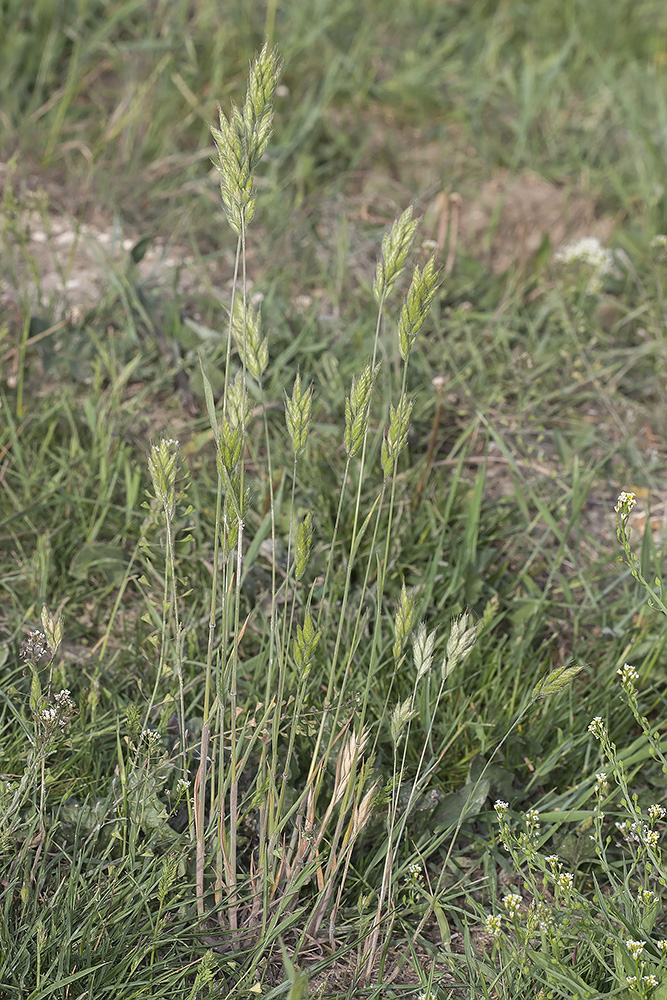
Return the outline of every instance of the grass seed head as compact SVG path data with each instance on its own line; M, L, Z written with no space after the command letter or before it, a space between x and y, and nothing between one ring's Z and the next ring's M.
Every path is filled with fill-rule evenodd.
M44 605L41 612L41 622L51 653L55 655L62 641L63 628L62 619L55 621L45 605Z
M418 333L426 318L439 283L435 260L432 256L423 269L415 267L410 287L400 315L398 332L399 338L399 350L403 360L406 364Z
M412 627L414 617L415 605L414 598L407 591L403 581L401 595L398 604L394 623L395 639L393 647L393 652L394 660L398 662Z
M379 368L379 364L373 368L369 362L364 368L358 379L353 378L351 390L345 404L345 420L344 443L347 454L351 458L357 454L362 445L367 428L368 420L368 410L373 389Z
M441 670L443 683L451 672L467 658L476 641L479 630L479 624L472 622L472 614L468 610L452 621L451 629Z
M163 507L167 518L172 520L175 508L175 483L178 470L178 460L179 442L172 439L161 439L158 445L152 445L148 463L149 471L155 496Z
M377 302L383 302L389 295L396 281L402 272L413 241L418 221L412 219L412 206L409 206L394 223L390 231L383 237L381 257L377 265L373 289L373 293Z
M398 407L390 406L390 422L388 430L382 442L381 453L381 463L384 475L386 479L390 478L399 455L407 443L410 418L413 406L413 401L404 392L399 401Z
M390 728L392 741L397 748L401 740L406 726L415 713L412 707L412 700L409 696L401 703L397 703L392 713L390 723Z
M291 398L286 397L286 422L295 456L299 455L304 450L310 429L312 402L312 386L303 391L300 376L297 372Z
M259 384L268 364L268 338L261 336L261 314L259 308L255 309L249 301L243 302L243 298L237 297L235 301L231 327L236 346L243 364Z
M431 670L433 659L434 647L436 636L436 629L427 634L425 622L421 622L418 627L417 631L412 640L413 652L413 658L416 674L416 683Z
M301 579L305 572L310 556L313 535L312 518L309 511L305 516L303 520L298 526L297 530L295 574L297 580Z
M276 51L267 41L251 66L243 113L233 104L229 118L219 109L219 128L211 127L211 132L218 151L218 161L214 164L220 175L220 183L223 205L230 227L239 236L253 219L255 207L255 198L253 188L253 173L267 146L271 135L275 93L282 67Z

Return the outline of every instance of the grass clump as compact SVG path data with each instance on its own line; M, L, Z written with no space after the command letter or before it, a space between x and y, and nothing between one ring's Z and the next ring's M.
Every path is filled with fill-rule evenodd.
M368 984L383 973L396 914L398 873L416 858L408 839L413 808L425 795L436 764L426 743L414 768L407 763L411 722L435 656L436 634L417 622L418 597L402 583L395 611L391 599L392 546L400 494L399 462L408 440L413 399L408 394L409 358L439 287L434 260L414 268L397 326L402 385L383 434L375 416L379 342L388 303L405 270L417 227L408 208L384 239L373 290L378 308L371 357L350 381L340 442L345 458L331 537L318 539L316 516L308 506L309 448L317 397L298 371L284 405L289 463L275 476L275 441L285 437L270 420L264 382L270 355L260 312L248 298L246 242L255 207L255 171L269 140L280 63L267 43L251 67L247 99L214 129L224 211L238 241L220 400L216 400L203 360L201 377L214 448L215 483L210 552L207 630L201 678L186 651L193 646L184 617L189 595L183 572L195 485L182 478L180 444L164 436L149 450L148 467L152 488L133 553L122 569L121 595L130 584L146 597L147 646L155 651L153 668L128 708L125 721L115 724L116 766L110 785L100 780L93 799L62 790L60 804L47 809L57 781L47 765L77 709L68 689L52 695L50 659L44 696L38 662L43 650L54 656L62 638L62 620L43 611L43 633L33 632L26 654L32 677L27 720L19 702L10 704L34 747L7 808L6 847L18 846L30 817L30 795L39 789L37 838L24 840L9 867L31 863L24 896L38 895L54 858L84 838L86 848L65 878L70 893L80 878L90 890L90 874L83 870L101 850L112 891L121 898L134 880L143 900L135 931L101 931L100 962L73 960L81 945L68 938L54 967L52 931L38 925L36 963L3 969L6 990L54 990L84 978L99 997L111 992L109 964L116 963L116 948L134 953L130 966L122 964L134 991L158 995L179 981L161 958L172 928L189 919L189 934L172 943L176 955L193 939L212 945L229 963L206 952L197 971L182 970L180 983L192 983L192 996L213 980L230 995L243 996L256 988L282 947L288 971L314 941L327 940L331 949L357 949L353 980ZM448 676L468 657L480 627L466 614L454 620L425 737L429 742ZM244 581L261 545L268 545L270 600L259 614L249 606ZM103 681L97 672L79 712L94 726ZM372 822L382 834L361 871L356 849ZM247 664L265 679L261 699L247 696ZM375 760L388 735L392 758L386 780ZM253 510L253 487L266 496L266 513L258 522ZM252 403L258 404L263 436L249 437ZM85 925L88 917L73 909L66 922ZM359 914L353 930L346 914L356 906ZM161 866L154 855L168 848L170 853ZM19 903L8 895L9 912Z

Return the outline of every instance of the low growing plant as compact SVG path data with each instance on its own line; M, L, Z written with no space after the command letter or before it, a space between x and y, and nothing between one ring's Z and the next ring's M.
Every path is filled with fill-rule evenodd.
M552 812L544 823L537 808L515 818L506 800L495 803L500 840L511 861L510 883L497 896L494 907L482 922L490 941L490 961L478 955L477 978L484 995L514 996L527 989L539 999L560 997L595 998L607 996L661 1000L667 996L667 925L661 899L667 884L667 869L661 845L667 811L661 802L641 802L628 774L629 765L648 767L652 760L661 774L667 774L667 743L658 726L642 712L637 685L640 673L627 662L617 670L623 695L642 736L630 747L620 749L613 740L613 723L596 716L587 729L599 744L601 759L598 771L587 784L592 807L558 819ZM629 516L636 502L634 494L623 492L616 505L617 531L624 557L634 577L646 589L651 605L667 615L659 579L652 588L645 578L631 546ZM578 820L577 835L590 840L590 850L579 850L580 860L562 858L550 848L556 836L565 845L561 829L565 821Z

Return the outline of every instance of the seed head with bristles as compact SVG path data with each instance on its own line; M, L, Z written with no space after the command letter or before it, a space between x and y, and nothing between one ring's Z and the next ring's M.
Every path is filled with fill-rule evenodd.
M412 209L410 205L394 223L391 230L383 237L381 256L376 269L373 291L376 301L380 302L388 297L396 281L402 272L413 241L418 221L412 219Z
M375 381L379 368L379 364L373 368L369 362L364 368L358 379L353 379L350 394L346 399L345 410L345 423L344 442L346 451L350 458L354 457L360 449L364 439L368 421L368 410Z
M305 516L303 520L298 526L297 531L295 573L296 579L299 580L303 577L309 560L311 550L313 533L312 518L309 511Z
M261 336L261 315L259 309L255 309L249 301L244 304L242 298L235 298L231 329L239 354L244 365L256 381L260 382L268 363L268 338Z
M415 713L412 707L412 700L409 696L401 703L397 703L391 715L390 726L392 741L397 747L401 739L406 726Z
M472 614L467 610L452 621L450 635L447 643L446 652L442 665L442 680L444 681L455 668L466 659L475 643L479 630L479 624L472 621Z
M421 271L418 266L415 267L410 287L400 315L398 332L399 338L399 348L402 359L406 364L417 335L425 320L438 287L438 274L435 263L435 259L431 258Z
M395 639L393 647L393 654L395 661L399 660L407 638L411 630L414 617L414 599L407 591L403 582L401 594L396 612L394 629L395 633Z
M63 629L62 619L60 617L56 622L48 609L44 604L41 613L41 621L48 644L52 653L56 653L62 641Z
M172 439L161 439L158 445L153 445L149 456L148 465L155 496L164 508L165 514L170 521L173 516L175 507L175 484L178 467L178 460L179 442Z
M427 634L425 622L421 622L418 627L416 634L412 637L413 656L413 660L416 672L416 682L429 673L432 665L436 635L435 630Z
M343 797L354 770L366 746L370 734L368 730L364 729L359 737L352 733L347 740L339 754L336 782L330 806L336 805Z
M222 202L231 228L239 235L251 221L254 214L255 198L253 191L253 173L267 146L272 131L273 107L281 66L276 50L270 47L267 40L251 67L245 103L242 112L233 104L229 119L219 108L220 128L210 127L218 152L218 162L214 163L220 175Z
M295 662L300 671L304 673L309 670L313 655L319 643L321 632L315 629L310 612L307 611L304 617L303 625L297 625L297 633L296 638L293 644L293 653Z
M391 476L397 459L407 442L409 423L413 405L413 400L409 399L407 395L403 393L396 408L391 404L390 411L390 421L389 428L382 442L381 453L381 462L383 473L386 479Z
M286 422L295 455L299 455L305 447L311 423L312 387L303 390L300 376L297 372L291 398L286 398Z
M373 800L379 783L375 781L366 792L358 806L354 811L353 822L353 835L356 836L368 822L372 814L372 808Z

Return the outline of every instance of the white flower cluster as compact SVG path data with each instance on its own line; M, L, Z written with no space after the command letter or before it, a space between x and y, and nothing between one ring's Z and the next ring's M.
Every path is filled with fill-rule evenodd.
M646 944L646 941L642 940L627 939L626 945L633 959L637 960L641 955Z
M567 892L572 890L574 881L574 877L572 873L561 872L556 879L556 884L561 891Z
M41 735L45 742L49 742L55 737L65 732L76 709L75 704L68 689L64 689L53 696L52 703L41 710L36 717L41 731Z
M645 906L651 906L659 902L658 896L649 889L640 889L637 896L639 902Z
M636 506L636 495L632 492L622 491L618 496L614 511L623 515L628 515L632 509Z
M588 727L588 731L597 739L602 739L606 737L606 727L601 717L597 716L592 720Z
M408 867L408 873L412 881L415 882L422 883L423 881L422 867L419 863L411 863Z
M626 842L642 844L649 847L656 847L659 839L659 835L657 831L649 829L645 824L637 822L624 822L615 822L616 827Z
M587 289L588 294L595 294L600 291L602 284L602 278L613 270L614 256L612 251L602 246L596 237L584 237L574 242L566 244L559 248L554 255L554 261L567 266L578 266L586 269L590 274Z
M539 831L540 827L539 818L539 810L532 808L526 812L525 817L527 827L532 830Z
M519 911L519 908L523 898L520 894L512 893L507 895L503 899L503 904L508 913L509 917L512 918L516 916Z
M639 675L634 667L626 663L623 667L618 669L617 673L619 676L624 687L629 686L633 686L634 682L638 680Z

